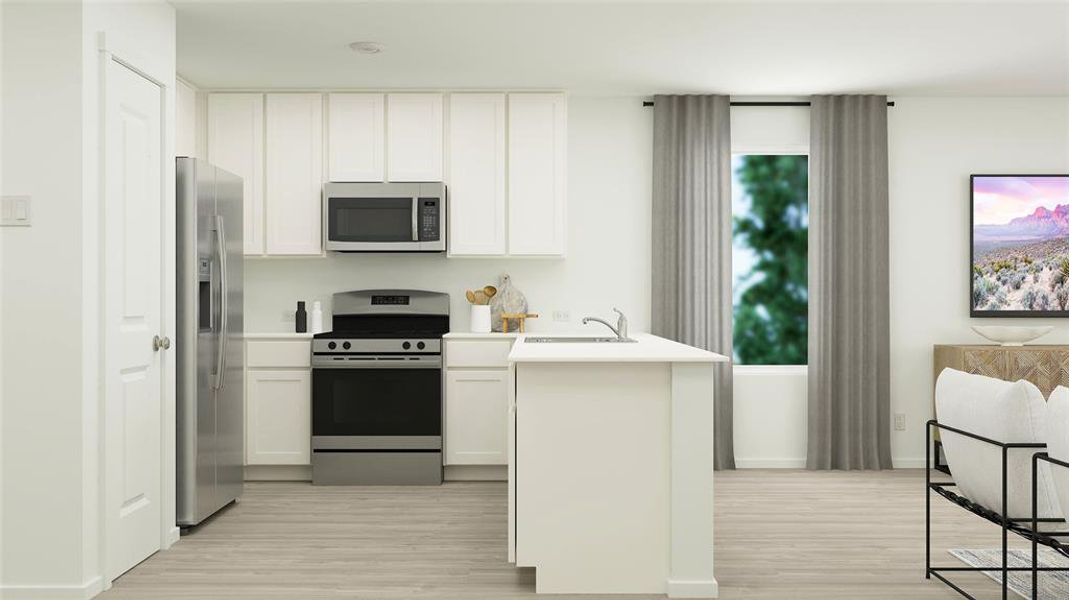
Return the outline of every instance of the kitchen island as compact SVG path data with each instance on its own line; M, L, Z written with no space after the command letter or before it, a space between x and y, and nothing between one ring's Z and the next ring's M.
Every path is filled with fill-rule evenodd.
M633 343L529 342L521 335L509 355L510 368L509 477L509 559L519 567L535 567L537 593L664 593L670 597L711 598L718 596L713 569L713 375L717 364L729 361L726 357L646 334L636 334Z

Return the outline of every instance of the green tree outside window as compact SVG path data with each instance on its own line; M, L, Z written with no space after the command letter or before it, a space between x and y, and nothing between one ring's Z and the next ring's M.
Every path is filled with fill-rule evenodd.
M735 252L734 329L733 339L735 359L739 364L758 365L803 365L807 363L807 347L808 157L796 155L744 155L735 157L733 185L738 186L733 221L733 248Z

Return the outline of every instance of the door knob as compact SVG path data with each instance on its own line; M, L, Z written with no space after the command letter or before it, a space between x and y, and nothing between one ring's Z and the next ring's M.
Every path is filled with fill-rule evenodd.
M158 351L162 349L166 350L170 348L171 343L168 337L161 337L157 334L153 339L153 347L154 351Z

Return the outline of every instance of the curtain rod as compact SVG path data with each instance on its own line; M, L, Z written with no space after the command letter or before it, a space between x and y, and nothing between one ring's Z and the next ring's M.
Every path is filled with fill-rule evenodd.
M811 102L807 101L732 101L729 106L758 107L790 107L811 106ZM643 101L643 107L654 107L654 101ZM896 102L888 100L887 107L894 107Z

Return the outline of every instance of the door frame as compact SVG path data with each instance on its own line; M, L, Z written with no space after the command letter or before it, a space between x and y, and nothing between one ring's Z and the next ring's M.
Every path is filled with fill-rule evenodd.
M176 328L176 222L174 149L175 72L169 72L112 33L98 32L97 37L97 76L96 152L99 159L95 167L95 187L91 176L86 180L91 192L95 192L96 204L86 203L85 260L94 262L85 270L85 297L94 299L86 310L87 331L83 342L86 348L85 375L87 397L95 400L96 491L87 506L96 506L96 520L98 569L105 591L117 575L109 572L109 556L115 542L116 530L108 514L106 437L108 433L106 415L106 334L101 327L105 321L104 246L107 173L108 70L113 62L133 71L160 88L161 117L160 180L161 305L160 334L174 340ZM161 491L160 551L167 549L180 538L175 516L176 484L175 407L176 385L175 354L173 350L160 353L161 416Z

